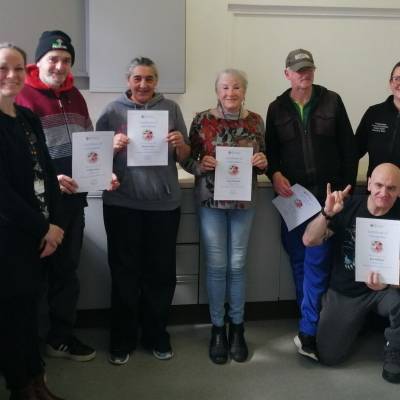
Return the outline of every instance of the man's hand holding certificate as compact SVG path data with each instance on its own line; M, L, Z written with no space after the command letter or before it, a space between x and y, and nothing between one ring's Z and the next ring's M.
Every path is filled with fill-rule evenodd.
M292 195L288 197L278 196L272 200L273 203L278 210L287 226L289 232L310 218L321 210L321 206L316 198L305 188L298 184L291 186Z
M390 284L399 285L400 263L399 264L400 249L400 221L368 218L356 218L356 240L355 253L356 281L367 282L370 272L379 273L379 279L382 284Z

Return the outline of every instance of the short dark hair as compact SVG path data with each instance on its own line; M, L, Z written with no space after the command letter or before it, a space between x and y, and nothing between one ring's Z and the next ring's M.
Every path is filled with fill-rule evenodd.
M393 68L390 75L390 81L392 81L394 72L396 69L396 68L400 67L400 61L396 63Z
M2 49L6 48L7 49L11 49L15 50L20 53L23 58L24 64L25 66L27 63L27 56L25 51L11 42L2 42L4 43L0 43L0 49Z
M136 57L129 62L126 74L128 80L132 74L134 68L138 66L147 66L152 68L156 79L158 79L158 71L155 63L150 58L139 56L140 57Z

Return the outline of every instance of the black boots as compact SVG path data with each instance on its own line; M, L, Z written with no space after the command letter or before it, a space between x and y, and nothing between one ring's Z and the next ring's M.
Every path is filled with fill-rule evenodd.
M243 362L247 360L248 356L248 348L244 336L244 323L238 324L229 323L229 340L228 342L225 325L222 327L212 326L209 353L210 359L217 364L225 364L228 359L228 353L233 360L237 362Z
M16 390L12 390L10 400L64 400L51 393L46 384L44 374L41 374L33 379L29 385L25 388Z
M228 344L225 325L222 327L218 327L213 325L211 332L211 338L209 348L209 356L212 361L217 364L225 364L228 359Z
M51 393L46 383L44 374L41 374L33 379L32 383L36 396L38 400L63 400L63 399Z
M243 362L247 360L248 356L248 348L244 336L244 327L243 323L237 324L230 323L229 328L229 349L230 355L233 360L237 362Z
M11 393L9 400L39 400L39 399L36 395L34 388L32 384L31 384L26 387L22 389L12 390Z

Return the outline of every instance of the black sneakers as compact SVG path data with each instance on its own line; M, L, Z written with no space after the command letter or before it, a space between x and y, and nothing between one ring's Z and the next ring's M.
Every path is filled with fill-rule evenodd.
M160 351L156 349L153 349L152 353L156 359L164 361L172 359L174 355L172 349L165 351Z
M113 350L111 351L110 352L109 357L108 359L111 364L119 366L124 365L129 361L130 357L130 353L125 351Z
M383 366L382 377L387 381L391 383L400 383L400 349L392 347L389 342L387 342L384 349L384 361Z
M301 332L299 332L299 334L294 338L294 342L297 347L298 351L298 353L306 357L308 357L316 361L319 361L318 356L316 344L316 338L315 336L307 335Z
M156 359L164 361L172 359L174 357L174 353L171 346L170 339L170 335L166 331L160 335L159 338L154 341L142 336L141 341L142 347L153 354Z
M96 354L96 351L90 347L84 344L76 338L72 337L67 343L47 343L45 350L47 356L57 358L64 358L82 362L85 361L89 361L95 358Z

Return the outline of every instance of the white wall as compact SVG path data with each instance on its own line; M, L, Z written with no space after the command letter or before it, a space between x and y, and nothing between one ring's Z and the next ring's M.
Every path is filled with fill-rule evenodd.
M194 113L215 105L214 80L218 71L229 66L241 68L248 73L249 87L246 99L247 107L265 116L267 105L289 85L283 75L285 57L290 50L299 47L305 47L313 52L317 68L315 81L341 94L355 130L363 113L369 105L383 101L389 93L388 78L391 68L400 58L400 47L398 39L400 35L400 5L398 0L340 0L332 1L236 0L187 0L187 15L186 68L187 89L185 94L169 96L180 104L189 129ZM103 107L118 94L84 93L93 119L97 119ZM248 11L237 13L228 10L228 4L232 6L240 4ZM274 7L278 7L277 16L273 14ZM135 55L127 53L127 61Z

